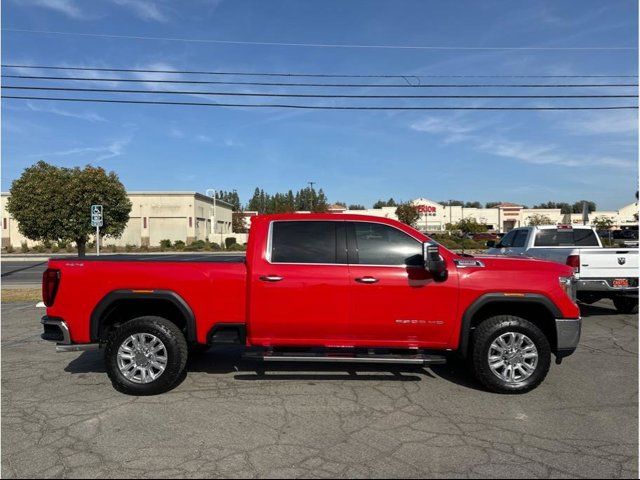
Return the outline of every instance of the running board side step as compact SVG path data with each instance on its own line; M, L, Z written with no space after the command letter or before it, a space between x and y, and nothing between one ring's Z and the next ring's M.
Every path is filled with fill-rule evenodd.
M446 357L438 355L426 355L422 354L418 355L364 355L342 356L337 355L305 354L267 353L266 354L254 353L249 353L243 356L250 359L262 360L266 362L299 362L348 363L390 364L428 366L446 364Z

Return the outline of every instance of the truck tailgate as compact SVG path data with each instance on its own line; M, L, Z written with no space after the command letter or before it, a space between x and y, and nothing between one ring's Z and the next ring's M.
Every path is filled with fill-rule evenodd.
M638 249L619 249L607 248L595 249L580 249L580 278L625 278L638 276Z

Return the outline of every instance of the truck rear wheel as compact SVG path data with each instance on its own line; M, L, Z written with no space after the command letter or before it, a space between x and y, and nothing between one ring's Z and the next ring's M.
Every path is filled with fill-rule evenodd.
M630 314L638 312L638 299L634 298L622 297L613 298L613 302L616 309L619 313L626 314Z
M487 389L499 393L525 393L537 387L545 378L550 367L551 359L551 350L549 342L544 334L537 326L523 318L509 315L500 315L485 320L474 331L472 356L473 368L477 378Z
M124 324L113 332L108 340L105 352L105 361L107 373L115 388L120 392L131 395L153 395L163 393L171 389L176 383L184 370L188 354L188 348L184 335L175 324L161 317L147 316L134 319Z

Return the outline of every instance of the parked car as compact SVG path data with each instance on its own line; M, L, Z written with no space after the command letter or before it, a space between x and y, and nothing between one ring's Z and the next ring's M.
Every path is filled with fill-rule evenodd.
M538 226L517 228L511 231L498 244L489 244L488 254L528 256L558 262L572 266L579 277L577 285L577 299L586 303L591 303L606 298L612 299L617 310L622 313L630 313L638 309L638 250L631 248L618 249L612 248L604 248L595 230L586 226L569 227L565 226Z
M498 234L489 232L485 232L483 233L477 233L472 236L472 240L480 242L487 241L497 241L501 238Z
M502 393L530 391L542 382L550 367L552 353L558 363L577 348L582 324L574 293L575 279L572 267L533 259L482 257L455 254L402 222L370 216L319 214L290 214L253 217L246 258L210 255L140 256L115 255L51 259L43 277L43 295L47 310L43 320L43 339L58 342L58 351L104 350L106 370L116 389L129 394L144 395L162 393L175 386L185 368L188 355L213 345L236 344L252 348L246 354L267 362L370 362L433 365L444 363L451 351L468 360L480 382L488 389Z

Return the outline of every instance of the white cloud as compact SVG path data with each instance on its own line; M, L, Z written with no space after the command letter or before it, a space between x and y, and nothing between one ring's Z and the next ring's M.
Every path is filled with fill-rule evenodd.
M110 0L115 4L133 11L135 15L142 19L147 21L166 22L168 21L168 17L159 9L158 5L150 1L142 0Z
M636 111L624 110L592 113L584 113L580 115L575 114L560 121L559 125L568 132L575 135L588 135L619 134L637 136L638 130L638 115Z
M33 157L46 158L52 156L67 157L67 156L90 157L85 160L93 163L97 163L102 161L122 155L126 146L131 142L131 137L126 137L121 139L115 140L109 144L101 146L89 147L79 147L71 149L41 154L32 155Z
M88 16L79 8L77 3L72 0L14 0L17 3L28 6L30 5L49 9L65 15L74 19L84 19Z
M463 113L449 118L443 117L428 117L410 125L411 129L429 134L442 136L444 143L452 143L463 142L468 144L472 149L483 153L516 160L521 162L538 165L555 165L567 167L593 166L627 168L635 168L636 164L632 159L617 158L612 156L582 155L568 152L551 143L538 144L516 140L505 139L503 135L496 133L496 129L486 130L488 124L465 122ZM585 123L583 131L589 126L596 132L598 127L606 128L594 117L591 124ZM615 130L627 129L626 123L613 123L608 127Z
M60 109L54 106L48 106L36 104L29 101L28 100L27 105L28 109L32 111L39 112L49 113L62 116L80 119L92 122L106 122L107 120L103 117L95 113L91 112L84 112L80 113L72 112L66 110Z

